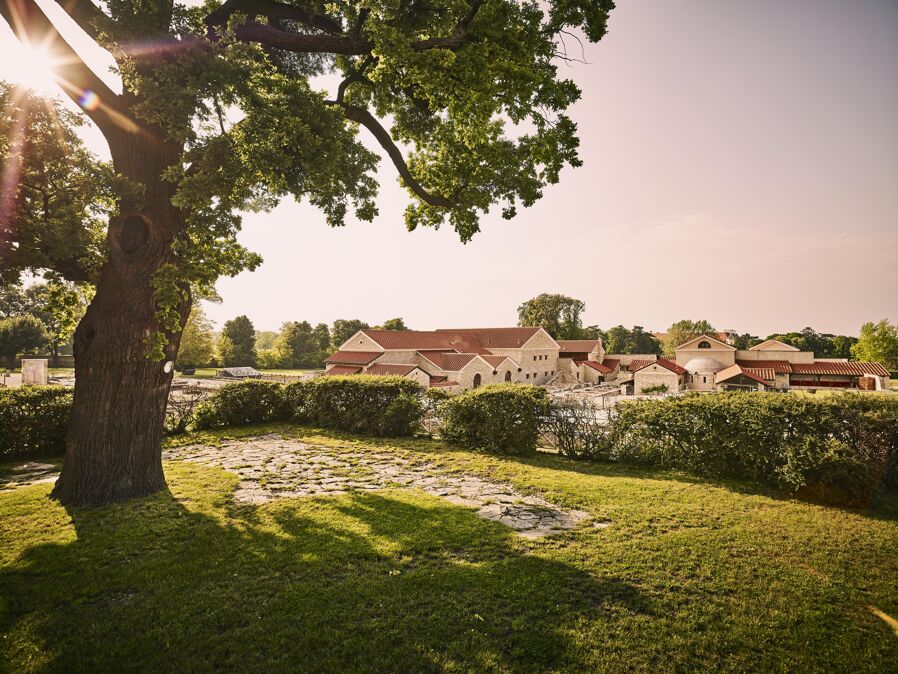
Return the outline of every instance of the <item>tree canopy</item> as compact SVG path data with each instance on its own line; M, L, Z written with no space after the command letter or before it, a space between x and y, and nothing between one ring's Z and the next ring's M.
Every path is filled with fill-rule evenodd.
M579 339L596 336L584 329L582 323L582 314L586 306L583 301L563 295L543 293L522 303L518 308L518 325L524 327L543 327L554 339Z
M877 322L867 322L862 325L857 343L852 346L851 353L856 359L864 361L877 361L883 363L890 371L898 371L898 324L893 324L887 319L883 319Z
M622 324L599 333L602 339L605 352L616 354L661 354L662 350L660 341L653 335L645 331L642 326L635 326L631 329L627 329Z
M682 344L703 334L711 336L715 336L717 331L707 320L699 320L695 321L688 319L683 319L672 324L668 330L666 336L663 341L663 353L667 355L674 355L677 347Z
M255 332L252 322L244 314L226 322L225 321L219 343L220 356L223 366L256 366L257 356L255 344Z

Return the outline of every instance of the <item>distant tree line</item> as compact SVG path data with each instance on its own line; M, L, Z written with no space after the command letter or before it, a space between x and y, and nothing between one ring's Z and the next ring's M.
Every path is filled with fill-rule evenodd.
M91 287L54 279L50 279L27 286L20 283L3 285L0 289L0 357L5 367L12 368L18 365L19 358L28 355L51 355L54 366L60 353L71 353L71 341L74 330L85 311L93 292Z
M324 367L324 360L359 330L373 327L360 319L337 319L332 326L322 323L313 326L309 321L286 321L279 332L257 331L249 318L243 314L225 322L220 333L216 335L200 304L195 303L183 333L177 364L178 369L209 366L216 367L249 366L264 369L316 369ZM402 318L391 318L374 329L397 330L408 329Z
M664 334L657 336L644 330L642 326L625 327L621 325L605 330L597 326L583 326L582 316L586 306L583 301L563 295L543 293L521 304L518 308L518 326L542 326L554 339L602 339L606 353L627 354L661 354L673 356L677 346L703 334L715 337L720 333L709 321L685 319L673 323ZM890 370L898 370L898 326L885 319L863 324L858 337L818 332L809 326L797 332L775 333L764 338L748 333L739 334L734 331L726 331L726 338L736 349L748 349L769 339L775 339L804 351L811 351L819 358L844 358L882 362Z

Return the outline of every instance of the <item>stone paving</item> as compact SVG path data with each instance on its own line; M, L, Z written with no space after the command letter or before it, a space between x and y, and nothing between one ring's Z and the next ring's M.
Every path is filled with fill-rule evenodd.
M55 481L59 471L59 467L53 464L34 462L28 462L23 464L19 465L0 475L0 491L9 490L31 485Z
M572 529L588 518L588 512L565 510L537 496L521 494L509 485L490 481L471 475L446 472L429 461L387 451L355 451L350 449L313 445L275 435L267 435L250 439L227 441L218 447L192 445L164 450L163 458L167 460L185 460L223 468L238 475L241 479L234 497L241 502L262 503L276 498L329 495L388 488L417 488L455 504L472 508L483 518L505 524L524 536L534 538Z

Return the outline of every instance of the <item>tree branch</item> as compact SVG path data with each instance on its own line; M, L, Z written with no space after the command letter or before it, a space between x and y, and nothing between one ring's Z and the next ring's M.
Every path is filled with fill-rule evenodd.
M343 111L346 118L365 126L372 134L389 156L405 185L411 189L413 193L426 203L430 205L449 209L455 206L454 202L444 197L430 193L413 177L400 150L395 144L389 133L369 111L363 108L335 101L327 101L333 105L338 105Z
M84 62L77 53L59 33L35 0L0 0L0 13L23 44L45 47L57 62L53 74L56 81L68 96L83 108L85 113L106 135L123 130L135 132L140 128L130 115L120 96L114 93Z
M106 18L106 15L90 0L55 0L85 33L94 40L98 39L99 33L97 29L97 20Z
M260 16L264 16L271 20L278 20L283 19L292 20L328 33L342 33L342 27L339 22L327 16L308 12L299 7L278 2L274 0L226 0L220 7L210 13L206 18L206 25L211 29L225 25L232 14L239 12L245 14L251 19Z

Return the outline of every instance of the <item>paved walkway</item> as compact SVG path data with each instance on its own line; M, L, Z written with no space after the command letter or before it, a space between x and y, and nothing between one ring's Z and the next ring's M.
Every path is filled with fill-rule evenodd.
M565 510L537 496L522 494L507 484L490 481L473 475L447 472L426 459L389 451L355 451L349 448L313 445L272 434L246 439L227 441L220 446L192 445L163 450L163 460L184 460L223 468L238 475L240 481L234 497L240 502L261 503L285 497L323 496L389 488L416 488L460 506L473 508L483 518L505 524L524 536L536 538L572 529L588 518L588 512ZM0 476L0 491L56 480L58 468L52 464L28 462ZM607 522L597 522L594 526L607 526Z
M492 482L472 475L448 473L428 461L387 451L354 451L350 449L313 445L275 435L268 435L246 440L227 441L220 447L193 445L165 450L163 457L168 460L185 460L224 468L242 478L234 497L241 502L262 503L276 498L342 494L353 491L375 490L394 487L417 488L461 506L474 508L479 516L505 524L527 537L538 537L572 529L589 516L587 512L563 509L537 496L523 495L507 484Z

